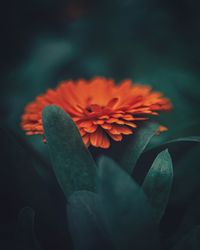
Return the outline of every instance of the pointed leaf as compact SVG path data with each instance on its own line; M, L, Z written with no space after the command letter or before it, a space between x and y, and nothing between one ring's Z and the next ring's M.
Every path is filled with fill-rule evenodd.
M66 196L66 197L74 191L79 190L94 190L94 178L96 170L95 164L90 154L83 143L81 136L76 126L69 116L61 109L55 106L47 106L43 111L43 124L47 141L49 148L50 153L53 164L53 168L56 176L61 187Z
M156 158L153 163L152 166L147 174L143 183L143 189L147 196L153 208L154 208L157 221L159 222L163 215L166 207L171 189L173 178L173 170L172 163L170 155L167 150L165 150L160 153Z
M133 135L133 139L131 143L128 146L120 162L120 166L122 166L128 173L132 174L133 170L138 159L145 149L151 139L156 133L159 127L159 125L155 123L150 122L148 123L147 123L142 127Z
M98 195L94 193L87 191L78 191L73 193L70 197L68 201L67 210L69 227L75 249L76 250L93 250L112 249L106 238L105 231L102 224L100 209L100 200Z
M136 167L134 171L134 175L138 182L140 183L144 177L143 173L147 172L153 162L155 158L159 153L167 148L168 148L170 154L173 160L174 165L177 161L178 161L184 157L187 152L200 142L200 136L190 136L188 137L180 138L169 141L153 148L148 150L149 151L144 152L137 163Z
M154 219L153 212L142 189L134 182L134 180L115 163L110 159L103 157L100 161L98 173L97 186L98 192L101 198L101 207L106 228L116 248L126 250L135 249L140 250L151 249L158 250L157 230Z

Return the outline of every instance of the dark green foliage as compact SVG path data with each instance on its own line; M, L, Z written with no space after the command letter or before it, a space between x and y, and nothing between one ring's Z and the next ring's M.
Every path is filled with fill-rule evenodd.
M127 147L125 152L122 156L122 159L120 160L120 164L128 173L132 174L132 173L137 161L144 150L151 139L156 133L159 127L159 125L155 123L149 122L147 122L143 127L138 130L134 136L132 141L131 142Z
M95 164L90 154L84 145L82 139L76 126L68 115L64 111L59 108L55 106L49 106L44 109L43 114L43 123L48 146L53 164L53 169L60 185L66 197L70 194L75 191L82 190L94 190L94 184L96 168Z
M166 142L162 144L157 146L158 147L153 148L146 153L148 153L152 155L159 152L165 148L169 148L170 152L175 154L176 153L178 156L183 154L183 151L188 150L195 144L200 142L200 136L187 136L189 137L184 137L176 139L171 140ZM173 152L174 150L175 152Z
M70 199L68 194L80 189L94 190L95 173L88 171L94 163L81 141L79 135L67 115L62 126L54 121L55 129L51 127L53 133L48 137L49 155L47 146L42 143L40 137L25 137L19 125L24 106L48 88L56 86L59 81L67 79L91 78L96 75L111 77L118 82L126 78L152 86L154 90L163 92L165 96L170 98L174 107L171 113L151 118L168 127L169 131L153 138L148 148L147 144L156 131L144 121L144 128L135 131L132 136L125 136L122 142L112 142L110 150L96 150L96 155L110 155L141 185L145 177L159 153L168 148L172 159L174 172L172 189L167 205L165 200L162 206L165 210L160 222L159 235L161 246L160 250L199 250L200 200L200 169L199 164L200 156L199 137L190 137L200 134L199 116L200 112L200 83L199 62L200 52L199 11L200 1L118 0L104 0L100 1L84 0L21 0L19 1L2 1L1 8L2 27L1 32L1 66L0 117L5 129L0 129L0 250L23 250L22 242L26 250L35 246L32 233L33 216L35 210L34 227L40 247L44 250L74 250L71 244L71 237L78 245L78 238L94 247L96 233L101 229L94 223L97 214L98 226L105 228L101 214L102 204L97 206L99 202L98 195L84 190L73 194ZM137 244L143 243L152 232L137 233ZM76 222L80 228L76 227L70 236L68 230L68 218ZM130 177L127 183L134 182L136 196L130 198L129 203L134 203L138 193L142 201L139 188ZM127 195L123 193L114 203L126 204ZM106 178L105 188L110 184L113 190L114 180L111 176ZM66 203L68 198L71 202L70 216L66 216ZM139 204L131 212L138 223L141 218L132 212L138 214ZM129 232L126 236L115 221L114 222L121 237L129 237ZM93 180L89 185L86 177L90 172ZM18 213L25 207L21 214L21 227L18 223ZM117 166L112 167L113 163L107 160L109 166L119 172ZM129 146L126 142L132 138L133 142ZM120 179L128 176L120 172ZM111 235L105 229L106 239ZM164 197L164 193L157 193L157 195ZM124 219L117 216L117 222ZM15 134L6 128L12 128ZM54 164L50 165L50 156ZM138 129L142 126L138 121ZM92 216L87 208L91 208ZM63 134L67 126L68 130ZM112 205L108 199L108 204Z
M35 213L33 209L29 207L24 207L20 212L18 220L18 240L19 248L22 250L41 250L41 248L36 238L35 231Z
M171 189L173 177L173 170L171 158L167 150L160 152L159 154L154 161L151 167L144 180L142 187L147 196L150 203L154 209L155 211L156 218L158 222L159 223L165 211L168 202L169 196Z
M158 249L157 229L155 224L153 212L142 190L127 173L122 170L110 159L103 157L100 161L98 174L97 189L101 199L101 207L103 215L103 219L107 230L116 248L125 250L134 249L140 250L149 249Z
M0 152L0 158L3 163L0 168L0 196L1 200L0 227L1 234L0 235L0 240L12 242L15 234L15 226L18 214L21 208L28 206L33 208L37 215L35 223L38 237L41 247L45 249L50 249L54 250L56 246L61 249L66 249L66 242L70 243L67 236L67 229L66 224L63 219L66 213L64 197L61 192L55 178L51 173L51 172L46 165L46 176L41 177L36 170L35 167L37 164L37 169L44 167L40 161L35 159L34 154L30 154L30 152L22 142L7 129L0 128L0 134L1 140L4 144Z
M53 162L52 166L42 159L40 155L28 144L7 130L1 130L2 137L7 141L6 147L1 151L1 156L5 163L6 168L1 167L2 174L1 179L1 190L7 190L11 193L15 191L18 202L12 209L16 211L26 206L20 213L19 222L16 227L15 222L10 223L7 229L0 225L3 235L0 241L0 246L10 250L52 250L56 249L61 250L67 249L72 250L130 250L134 249L141 250L154 250L163 248L167 250L182 250L186 246L194 248L199 246L198 237L199 231L198 227L190 234L186 236L190 230L200 224L199 205L199 173L198 168L193 166L188 168L192 157L198 157L200 151L194 151L200 140L198 136L176 139L154 147L144 152L149 141L156 131L159 125L148 123L138 131L134 141L128 147L128 152L135 158L127 157L127 163L130 167L136 165L133 175L138 180L144 180L141 188L129 173L124 165L119 166L112 160L103 156L100 160L97 168L90 154L84 145L77 129L73 122L65 112L58 107L50 106L43 111L43 120L50 156ZM173 192L170 193L173 176L171 154L174 166ZM125 156L122 156L122 161L125 165ZM6 172L6 182L3 176ZM190 183L190 177L195 182ZM163 150L167 147L170 151ZM178 216L180 221L175 221ZM190 185L185 186L188 181ZM7 206L2 203L3 208ZM172 213L171 209L177 213ZM13 200L8 201L12 204Z
M73 193L70 197L68 201L67 211L69 224L69 227L73 241L74 247L75 250L98 250L107 249L112 250L111 244L107 235L106 234L104 226L102 222L102 218L100 208L101 203L100 198L97 194L87 191L80 191Z
M168 148L170 154L174 163L176 163L182 159L186 156L186 151L187 153L191 150L200 142L200 136L187 136L189 137L185 137L172 140L159 145L152 148L144 152L139 160L136 165L136 170L135 168L134 174L140 183L142 180L153 162L156 156L162 151L167 148Z
M192 231L188 233L176 246L171 249L172 250L199 250L200 248L200 226L197 226L191 230Z

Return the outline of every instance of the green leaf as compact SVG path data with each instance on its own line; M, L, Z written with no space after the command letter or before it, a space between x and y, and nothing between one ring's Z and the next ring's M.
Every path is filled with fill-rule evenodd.
M172 140L171 140L155 148L157 148L161 147L160 148L165 146L168 145L176 143L185 142L195 142L199 143L200 141L200 136L190 136L186 137L180 138Z
M200 143L200 136L187 136L189 137L185 137L172 140L166 142L153 148L149 150L144 153L144 156L153 155L153 154L155 155L167 148L169 149L170 153L174 153L173 152L182 156L183 156L182 154L185 149L187 149L187 150L192 147L198 143Z
M186 235L181 241L177 243L178 244L171 249L172 250L199 250L200 248L200 226L196 226L193 230Z
M47 106L43 111L43 124L48 145L53 165L53 169L60 185L66 197L73 192L79 190L94 190L94 182L96 167L93 159L83 143L82 139L76 126L69 116L61 109L55 106Z
M131 249L143 250L150 249L158 250L157 229L152 208L151 208L143 191L125 171L121 169L118 165L108 158L102 157L99 165L97 183L97 189L101 199L101 207L105 226L111 238L116 249L130 250Z
M145 149L151 139L156 133L159 127L159 125L155 123L149 122L142 127L133 135L133 139L131 143L128 146L120 161L120 166L122 166L128 173L132 174L134 168L138 159Z
M68 221L69 228L72 238L74 246L76 250L96 250L109 249L111 250L111 246L106 237L105 231L102 224L100 209L100 200L98 195L94 193L87 191L77 191L72 194L69 199L67 207Z
M178 161L184 157L192 148L200 142L200 137L198 136L190 136L188 137L180 138L169 141L162 144L153 148L148 150L149 151L144 152L137 163L137 165L134 171L134 175L136 179L137 179L140 183L142 178L143 180L144 175L142 175L146 172L147 172L155 158L159 153L167 148L168 148L170 154L173 160L174 166L177 161Z
M18 241L20 248L20 249L29 250L35 249L33 250L39 250L41 249L37 240L36 237L34 229L35 213L33 209L29 207L24 207L20 212L18 219Z
M160 153L156 158L153 163L147 175L146 176L142 186L144 191L146 194L150 203L154 209L157 221L159 222L163 215L168 202L169 194L170 193L173 179L173 170L172 163L170 155L167 150L165 150Z

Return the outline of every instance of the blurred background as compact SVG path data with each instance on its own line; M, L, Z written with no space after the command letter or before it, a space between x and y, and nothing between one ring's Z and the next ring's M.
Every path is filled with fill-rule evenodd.
M31 101L39 94L51 87L55 87L60 80L67 79L90 78L96 75L101 76L111 77L119 81L125 78L130 78L135 82L146 83L161 91L172 100L175 109L169 116L164 115L164 123L172 129L178 130L188 123L192 124L199 119L200 86L199 81L200 75L199 71L200 57L200 34L199 30L200 20L199 10L200 4L194 0L150 0L103 0L99 1L83 0L33 0L28 1L22 0L16 1L12 0L3 3L1 7L2 28L1 33L1 72L0 76L2 87L0 92L1 98L1 120L21 133L19 126L20 118L26 103Z
M0 95L0 110L2 126L13 131L19 135L47 158L47 150L40 137L26 137L20 127L20 118L25 105L47 89L54 87L62 80L84 78L88 79L94 76L102 76L114 78L118 82L125 78L130 78L134 81L152 85L155 90L161 91L172 100L174 108L172 112L159 117L159 121L170 129L169 131L156 139L159 143L164 140L181 136L194 135L199 135L200 95L200 34L199 30L200 22L199 10L200 6L199 2L194 0L105 0L98 1L86 0L19 0L15 0L1 2L1 33L0 60L1 64L0 73L1 90ZM2 199L7 199L7 194L12 194L12 198L6 203L5 211L14 211L12 201L16 202L15 207L20 203L18 194L13 194L13 187L5 186L7 176L13 180L17 170L12 174L4 169L3 174L5 194ZM3 132L2 137L5 148L12 147L12 143L8 143L8 138ZM199 151L191 155L194 160ZM13 148L13 155L18 155L17 151ZM190 191L189 195L195 191L195 186ZM192 178L193 172L189 176L186 170L186 175ZM19 182L14 183L18 189ZM183 177L183 186L186 181ZM8 225L5 219L4 224Z

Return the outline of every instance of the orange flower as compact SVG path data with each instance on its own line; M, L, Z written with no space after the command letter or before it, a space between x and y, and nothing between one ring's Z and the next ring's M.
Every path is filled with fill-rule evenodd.
M44 107L48 105L57 105L69 114L78 127L84 142L87 146L91 145L96 147L107 148L110 146L110 139L121 142L123 135L130 135L137 126L137 122L148 119L148 115L158 115L158 111L166 111L170 110L172 106L169 100L163 97L161 93L152 91L151 87L146 85L134 84L129 80L125 80L116 86L114 80L97 77L90 80L67 81L61 82L56 89L50 89L45 93L37 97L34 102L30 103L25 107L25 111L22 117L22 127L28 135L39 134L44 135L41 113ZM166 130L166 128L161 126L160 131Z

